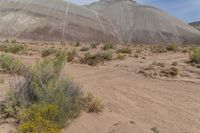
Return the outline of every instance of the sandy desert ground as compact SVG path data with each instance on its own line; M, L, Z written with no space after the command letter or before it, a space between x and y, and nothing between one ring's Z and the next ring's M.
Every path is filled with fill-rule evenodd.
M66 63L63 72L70 76L82 88L84 92L90 92L103 101L105 108L102 113L88 113L84 112L76 119L72 121L70 125L62 131L66 133L156 133L152 128L157 129L161 133L200 133L200 69L192 66L186 62L189 60L189 54L181 51L175 52L153 53L148 50L150 46L130 46L133 51L131 54L127 54L124 60L113 59L97 66L91 66L79 63L76 60L70 63ZM14 56L28 65L33 64L41 58L38 52L39 46L33 45L29 51L29 54L19 54ZM0 101L4 99L9 88L9 81L15 79L12 75L0 72L0 78L4 78L4 83L0 84ZM6 120L0 119L0 133L7 133L16 129L13 120ZM174 77L162 75L162 70L167 70L173 67L178 68L178 74ZM97 51L101 48L96 49L90 49L90 51L95 53ZM153 64L154 65L154 69L146 69ZM41 48L52 47L51 45L45 45ZM68 45L64 47L67 49L73 47ZM79 52L80 56L85 52ZM176 61L176 65L171 65ZM117 47L125 47L121 45Z

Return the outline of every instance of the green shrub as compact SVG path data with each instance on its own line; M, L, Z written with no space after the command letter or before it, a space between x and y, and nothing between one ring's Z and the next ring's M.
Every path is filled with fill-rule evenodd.
M76 56L77 54L75 49L72 50L67 52L67 61L69 62L73 61L73 60Z
M85 51L88 51L90 49L87 47L83 47L79 50L83 52Z
M9 55L5 54L1 54L0 57L0 67L6 71L6 72L10 73L15 74L15 73L21 75L23 71L24 67L24 66L20 61Z
M128 48L122 48L117 50L117 53L124 53L131 54L132 52L132 50L131 49L127 47Z
M2 44L4 45L0 45L0 51L14 53L14 54L19 53L25 50L25 46L21 44Z
M33 105L22 111L19 116L20 123L19 130L20 133L60 133L59 126L57 123L59 109L57 105L53 104L33 104Z
M171 51L177 52L176 51L178 50L178 46L175 44L171 44L167 46L166 49L166 50Z
M47 48L49 49L45 49L41 51L41 55L42 57L46 57L56 53L57 51L58 50L51 48Z
M192 63L200 64L200 48L194 48L196 47L192 48L191 48L189 52L190 60L191 64Z
M74 85L74 84L69 78L65 78L60 75L61 69L63 65L64 61L56 58L57 59L45 59L39 62L34 68L34 69L29 70L24 74L24 78L25 78L22 83L21 81L20 84L16 83L15 84L11 90L14 90L6 101L7 104L5 104L4 109L7 113L14 115L19 111L18 108L22 109L28 107L33 104L43 104L47 105L49 104L53 104L57 105L59 110L58 115L57 121L56 122L59 127L63 127L67 121L78 116L82 108L82 97L83 99L82 93L79 88L78 86Z
M115 45L111 43L108 43L103 46L103 50L105 50L114 49L115 47Z

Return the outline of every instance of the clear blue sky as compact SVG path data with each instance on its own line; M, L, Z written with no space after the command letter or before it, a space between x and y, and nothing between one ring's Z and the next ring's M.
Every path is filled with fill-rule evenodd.
M200 0L137 0L137 2L144 4L146 4L154 6L160 8L160 9L165 11L172 15L177 17L182 20L186 22L200 21ZM97 1L99 0L68 0L72 2L80 5L87 4Z

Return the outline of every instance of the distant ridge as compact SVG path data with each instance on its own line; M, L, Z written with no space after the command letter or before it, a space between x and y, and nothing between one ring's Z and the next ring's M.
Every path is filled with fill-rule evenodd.
M89 5L85 5L85 7L89 8L98 12L108 19L109 19L116 31L118 36L118 40L122 42L133 43L156 44L164 43L164 44L168 43L187 44L200 44L200 32L196 30L187 24L174 17L169 15L163 11L154 7L146 5L141 5L135 1L131 0L100 0L99 2L95 2Z
M43 41L62 42L71 41L94 42L108 42L127 43L150 44L168 44L172 43L183 44L200 44L200 32L187 24L157 8L146 5L141 5L133 0L102 0L82 7L63 0L0 0L0 39L2 40L10 38L14 38L19 40L32 41Z

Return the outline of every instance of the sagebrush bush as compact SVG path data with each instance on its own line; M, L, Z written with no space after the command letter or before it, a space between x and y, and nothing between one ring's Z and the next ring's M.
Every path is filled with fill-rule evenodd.
M115 49L113 48L117 47L115 45L111 43L108 43L103 46L103 50Z
M194 47L190 49L189 54L190 58L190 62L193 63L200 64L200 48L198 48Z
M73 60L77 55L77 53L75 49L72 50L67 52L67 61L69 62L73 61Z
M129 47L125 48L122 48L117 50L117 53L124 53L131 54L132 52L131 48L127 48Z
M72 119L78 116L83 109L92 110L89 112L98 112L102 109L99 100L94 99L91 101L86 100L83 93L78 86L75 85L68 77L64 77L61 73L62 68L65 63L65 56L62 54L57 56L54 58L45 58L38 62L33 68L25 69L24 77L23 80L18 81L14 81L11 85L11 91L8 97L3 105L2 105L4 113L8 116L16 117L19 121L19 132L26 133L26 132L33 133L38 132L53 133L57 133Z
M13 74L20 74L18 75L22 74L24 67L23 63L22 63L18 60L16 59L12 56L5 54L1 54L0 57L0 67L7 72Z
M3 44L1 45L0 46L0 51L12 53L16 54L22 52L26 49L24 45L20 44Z

